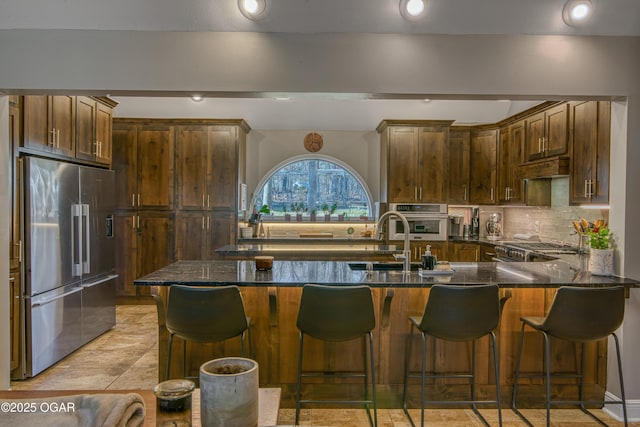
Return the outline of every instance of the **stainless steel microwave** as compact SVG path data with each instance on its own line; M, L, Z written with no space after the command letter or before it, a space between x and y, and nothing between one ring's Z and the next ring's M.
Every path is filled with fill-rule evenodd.
M409 224L409 240L415 240L446 241L448 237L448 216L446 204L409 204L393 203L389 205L389 210L393 210L402 214L406 217ZM405 231L402 221L396 217L389 217L388 230L388 236L389 240L403 240Z

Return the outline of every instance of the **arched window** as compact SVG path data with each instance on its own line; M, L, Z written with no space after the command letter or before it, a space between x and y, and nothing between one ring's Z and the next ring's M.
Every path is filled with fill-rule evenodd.
M320 215L327 213L345 214L347 218L371 217L373 212L371 196L363 181L355 171L333 159L322 157L310 157L306 156L290 160L276 167L262 179L254 195L253 206L259 209L264 205L268 206L272 215L279 218L286 213L301 213L305 214L316 213Z

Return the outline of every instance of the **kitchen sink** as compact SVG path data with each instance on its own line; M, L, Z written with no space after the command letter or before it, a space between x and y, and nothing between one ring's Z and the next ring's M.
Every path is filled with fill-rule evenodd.
M354 271L363 271L367 270L367 264L371 265L372 270L377 271L403 271L403 262L352 262L348 263L348 264L350 269ZM421 263L411 263L411 271L418 271L421 267Z

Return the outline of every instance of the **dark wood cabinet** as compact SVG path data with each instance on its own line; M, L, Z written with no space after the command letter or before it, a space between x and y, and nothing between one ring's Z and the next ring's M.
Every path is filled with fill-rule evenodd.
M468 204L470 201L469 193L470 177L470 137L471 129L453 126L450 130L449 137L449 164L448 173L449 187L448 204Z
M160 212L142 211L137 213L127 212L118 212L115 217L116 239L116 269L118 276L116 283L117 296L136 296L149 295L149 289L134 286L133 281L137 278L165 266L174 261L174 233L175 221L173 212Z
M20 359L21 321L20 317L21 309L21 281L19 271L9 273L9 306L10 350L10 370L12 371L18 368Z
M235 243L238 217L238 187L245 180L244 171L246 134L250 129L243 120L218 120L115 119L113 127L113 168L116 173L117 225L123 232L117 239L116 268L119 275L118 294L128 296L142 295L141 290L133 287L133 280L177 259L216 259L215 248Z
M174 205L174 126L149 124L131 124L119 121L114 123L113 134L113 168L116 173L116 206L120 209L171 209Z
M75 109L76 113L76 158L90 161L110 166L112 157L112 108L91 98L82 96L76 97L76 105Z
M567 102L562 104L552 107L531 116L526 119L525 155L527 161L531 161L548 157L563 155L568 153L568 132L569 110Z
M524 121L520 121L500 129L498 151L498 202L501 204L523 204L524 182L522 178L520 165L523 163L523 149L525 137L525 126Z
M610 149L610 102L597 101L570 102L571 116L571 135L572 153L570 163L570 204L607 204L609 199Z
M448 176L447 169L449 165L448 145L450 121L420 121L414 122L392 121L385 120L379 125L377 130L381 135L381 154L384 158L381 162L381 185L387 202L405 202L446 203L448 196Z
M448 242L428 241L410 241L411 257L411 262L422 262L422 256L427 252L427 246L430 246L430 250L432 254L436 256L437 260L448 260ZM403 243L398 246L402 247Z
M24 105L24 132L23 147L67 157L75 157L75 96L25 96L23 101Z
M495 261L496 254L495 249L495 245L487 243L479 243L479 262L490 262Z
M476 262L480 261L480 245L476 243L458 242L449 242L449 246L448 250L449 256L449 261L454 262Z
M238 165L239 153L238 128L234 126L177 126L176 131L176 157L178 209L187 209L204 210L215 209L236 209L238 200L239 169Z
M19 269L22 255L21 231L21 205L20 201L21 193L20 183L23 181L19 178L22 173L22 160L17 156L21 138L21 115L19 105L10 103L9 108L8 140L9 144L9 152L7 170L10 184L9 195L10 212L9 233L9 269L14 270Z
M497 162L497 157L498 129L491 129L475 128L471 134L471 151L470 194L470 200L472 204L482 204L487 205L496 203L497 170L496 166Z

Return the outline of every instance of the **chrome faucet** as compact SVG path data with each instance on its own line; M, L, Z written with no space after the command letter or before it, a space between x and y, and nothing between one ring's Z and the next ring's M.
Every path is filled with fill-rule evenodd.
M403 273L408 275L411 271L411 261L410 236L410 227L408 221L404 215L396 211L387 211L379 217L377 225L376 240L380 240L382 229L382 223L390 217L394 216L398 218L402 221L404 229L404 250Z

